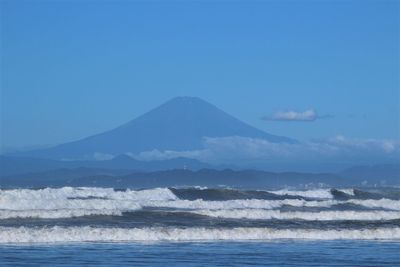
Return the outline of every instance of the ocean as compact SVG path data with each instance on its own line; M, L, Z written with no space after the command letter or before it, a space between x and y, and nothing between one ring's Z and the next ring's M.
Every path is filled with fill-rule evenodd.
M243 190L227 188L157 188L140 190L87 187L64 187L36 189L0 189L0 266L143 266L351 266L400 266L400 188L341 189L325 188L302 190L287 189L279 190Z

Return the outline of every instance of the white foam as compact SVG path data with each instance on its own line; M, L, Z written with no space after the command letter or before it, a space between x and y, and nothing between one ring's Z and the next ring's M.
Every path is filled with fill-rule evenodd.
M10 210L0 210L0 219L21 218L45 218L49 219L64 218L78 217L85 216L98 215L121 216L123 211L119 210L111 210L103 209L104 210L95 209L90 210L84 209L70 209L68 210L65 209L61 210L24 210L20 211Z
M61 218L82 216L89 215L117 215L123 212L139 210L143 207L163 208L167 208L191 210L221 210L244 209L262 209L269 210L278 209L286 205L296 207L313 207L328 208L338 204L353 204L362 206L373 209L384 209L400 211L400 200L383 199L375 200L372 199L364 200L353 199L341 201L332 199L317 199L310 201L302 199L267 200L256 199L217 201L207 201L199 199L192 201L179 199L167 188L160 188L145 190L133 191L135 190L117 191L110 188L81 188L63 187L65 188L53 189L49 188L38 190L23 189L9 190L0 190L0 219L9 218L25 218L29 217L52 218ZM294 194L298 194L298 191L290 191ZM318 195L312 190L314 196Z
M45 200L49 201L71 199L80 199L91 198L121 200L172 200L178 198L167 188L158 188L146 190L140 190L136 191L132 190L120 191L116 191L111 188L97 188L81 187L79 188L67 187L61 188L48 188L36 190L26 189L4 190L0 190L0 209L5 205L11 205L14 203L20 203L25 200L28 201L41 201Z
M186 200L164 201L148 201L142 204L143 206L150 207L176 208L179 209L243 209L247 208L252 209L256 208L261 209L274 209L279 208L285 205L288 205L296 207L329 207L335 204L337 202L332 200L322 201L308 201L297 199L273 200L261 200L257 199L239 200L215 201L206 201L200 199L192 201Z
M164 201L147 201L140 204L149 207L164 207L169 208L192 209L211 209L215 210L220 209L276 209L286 205L296 207L304 207L327 208L341 204L353 204L373 209L385 209L397 211L400 211L400 201L398 200L383 199L377 200L358 200L352 199L344 201L332 200L320 200L308 201L300 199L269 200L268 200L251 199L247 200L239 200L217 201L212 201L196 200L192 201L186 200Z
M194 201L178 199L168 188L160 188L148 190L136 191L129 190L125 191L118 191L108 188L79 188L66 187L57 189L48 188L37 190L22 189L12 190L0 190L0 217L7 218L11 216L5 213L13 214L17 217L25 217L29 215L27 211L31 211L36 217L38 213L47 210L60 214L66 211L76 214L81 213L83 214L82 210L91 211L94 215L94 209L100 212L115 211L132 211L140 209L144 206L149 207L174 208L181 209L224 209L247 208L258 208L271 209L278 208L284 205L315 207L327 207L332 204L331 202L313 201L308 201L295 199L277 200L260 200L256 199L244 200L212 201L196 200ZM17 211L23 211L19 215Z
M283 190L271 191L267 191L278 195L283 195L297 196L309 198L324 199L332 199L334 198L332 194L330 189L324 189L304 190L297 190L281 189ZM337 190L349 195L354 196L354 189L337 189Z
M400 240L400 228L385 228L354 230L329 230L307 229L286 229L286 230L267 228L220 228L216 229L198 228L132 228L128 229L122 228L96 228L88 226L82 227L56 227L47 228L33 228L21 227L17 228L9 227L0 227L0 243L44 243L48 242L52 243L57 242L118 242L151 241L184 241L229 240L262 240L295 239L327 240L344 239L356 239L395 240Z
M337 191L340 191L348 195L354 196L355 194L354 193L354 189L341 189Z
M330 189L319 189L303 191L299 191L284 189L280 190L274 191L268 191L268 192L279 195L283 195L298 196L310 198L328 199L332 199L334 197L333 196L330 191Z
M400 212L392 211L331 211L309 212L302 212L298 211L294 212L282 212L278 210L250 209L235 209L231 210L201 210L193 211L193 213L212 217L242 219L263 219L268 220L272 219L283 220L291 220L296 219L312 221L328 221L337 220L344 221L348 220L365 221L390 220L400 219Z
M380 208L392 210L400 210L400 202L399 200L395 200L387 199L383 198L378 200L368 199L365 200L351 199L345 202L349 203L359 205L373 209Z
M131 190L122 191L118 191L108 188L79 188L65 187L57 189L48 188L37 190L22 189L12 190L0 190L0 210L58 210L62 209L75 210L83 209L90 210L136 210L141 208L140 202L148 201L172 200L177 198L168 188L159 188L148 190L135 191Z
M119 213L138 210L143 207L160 208L167 208L189 210L208 209L219 210L242 209L275 209L287 205L299 207L329 207L334 203L331 201L309 201L293 199L281 200L257 200L259 199L243 200L213 201L196 200L192 201L186 200L149 200L145 199L141 200L124 200L102 199L60 199L47 202L43 199L37 199L30 201L27 199L15 203L8 209L0 209L0 219L13 218L61 218L94 215L119 215Z

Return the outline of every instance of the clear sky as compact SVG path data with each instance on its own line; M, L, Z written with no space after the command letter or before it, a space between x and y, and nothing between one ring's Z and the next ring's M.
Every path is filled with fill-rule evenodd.
M1 0L1 143L5 146L19 146L63 143L107 130L126 122L175 96L198 96L214 104L234 116L268 132L300 139L327 138L338 134L354 138L400 139L399 50L399 9L399 1L154 1L35 1ZM294 121L278 119L291 110ZM311 114L312 120L300 119Z

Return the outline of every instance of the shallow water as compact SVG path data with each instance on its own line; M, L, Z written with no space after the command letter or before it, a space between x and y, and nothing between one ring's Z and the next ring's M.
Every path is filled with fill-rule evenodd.
M5 266L75 266L79 265L92 266L300 266L400 266L400 242L357 241L276 241L274 242L173 242L149 243L97 243L63 244L53 245L47 244L25 245L21 246L5 245L0 246L0 265Z

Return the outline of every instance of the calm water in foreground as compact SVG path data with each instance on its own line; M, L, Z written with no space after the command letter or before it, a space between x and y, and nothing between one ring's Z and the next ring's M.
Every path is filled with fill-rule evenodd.
M0 266L74 266L78 265L93 266L234 266L329 266L400 266L400 242L372 241L277 241L275 242L184 242L140 243L92 243L45 245L26 245L22 246L4 245L0 246Z

